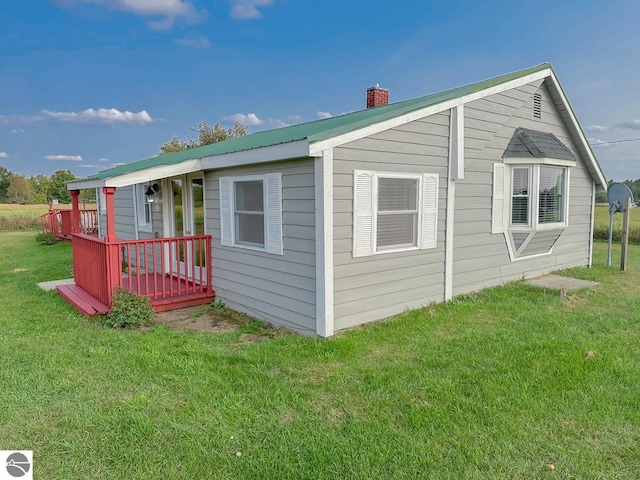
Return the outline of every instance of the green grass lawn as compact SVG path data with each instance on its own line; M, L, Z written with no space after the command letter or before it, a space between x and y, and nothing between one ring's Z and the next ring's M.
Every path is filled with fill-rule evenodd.
M70 244L40 245L34 241L32 233L0 233L0 359L0 449L34 449L35 478L44 479L227 479L404 479L633 479L640 470L640 247L631 246L628 272L605 267L606 243L596 243L594 268L570 270L572 276L600 281L600 286L562 297L556 292L530 287L521 282L471 295L323 340L286 335L251 343L243 341L242 330L224 334L178 331L162 327L141 331L113 331L77 314L56 293L39 291L35 282L68 277L71 264Z

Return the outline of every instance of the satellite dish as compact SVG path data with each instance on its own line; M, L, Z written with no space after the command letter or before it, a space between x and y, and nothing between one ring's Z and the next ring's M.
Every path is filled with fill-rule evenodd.
M631 201L631 204L633 204L633 195L630 189L625 185L621 183L612 183L608 188L607 199L608 197L609 209L610 213L623 213L625 210L625 200L630 197Z

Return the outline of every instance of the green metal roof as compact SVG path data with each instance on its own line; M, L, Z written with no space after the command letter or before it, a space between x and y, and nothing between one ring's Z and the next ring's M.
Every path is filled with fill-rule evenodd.
M328 139L403 115L418 110L484 90L552 67L548 62L540 65L480 82L425 96L358 111L338 116L281 128L253 133L214 144L179 152L160 155L108 169L90 176L87 178L101 180L154 167L173 165L189 160L243 151L282 144L306 139L310 144Z

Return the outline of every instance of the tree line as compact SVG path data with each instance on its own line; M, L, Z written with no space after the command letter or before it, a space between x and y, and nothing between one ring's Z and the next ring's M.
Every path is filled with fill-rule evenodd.
M635 180L625 180L621 182L615 182L612 180L607 181L609 186L614 183L622 183L628 187L632 191L634 201L640 200L640 178ZM607 191L598 191L596 194L596 203L608 203L607 195Z
M0 203L27 204L34 204L51 203L55 198L61 203L70 203L71 199L66 187L66 182L78 179L70 170L58 170L48 177L41 174L28 177L12 172L5 167L0 165ZM248 131L247 127L236 121L232 127L224 129L218 122L212 126L203 121L193 126L191 130L197 134L196 138L181 139L175 134L171 139L160 146L159 154L173 153L219 142L228 139L246 135ZM80 191L80 200L95 200L96 194L94 188Z
M70 203L71 199L70 195L66 187L66 183L77 178L70 170L57 170L50 176L40 174L27 177L22 174L15 173L0 165L0 203L23 204L36 204L51 203L55 198L61 203ZM89 200L95 200L95 189L81 191L81 199L86 201Z

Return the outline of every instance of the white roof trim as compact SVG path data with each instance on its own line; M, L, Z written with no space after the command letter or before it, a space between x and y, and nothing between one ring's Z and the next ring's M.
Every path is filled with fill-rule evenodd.
M261 163L309 156L309 145L307 139L287 143L220 155L211 156L188 160L175 164L150 167L146 169L128 173L105 179L90 179L67 183L67 189L69 190L105 187L121 187L150 181L165 178L207 170Z
M468 103L492 95L525 85L534 81L543 79L551 75L551 69L547 68L537 72L470 94L440 103L396 117L341 135L325 140L314 143L310 145L310 155L315 156L324 149L331 148L392 128Z
M570 117L577 134L583 150L587 155L588 159L597 175L597 182L605 189L607 185L607 181L596 159L585 135L562 89L558 80L552 71L551 71L549 76L550 78L556 93L562 102L566 110Z
M93 179L81 180L77 182L70 182L66 185L68 190L93 188L104 187L122 187L175 176L201 171L201 159L191 159L176 164L157 166L152 167L138 171L128 173L105 179Z
M86 179L82 180L69 182L66 184L67 190L80 190L98 188L105 187L104 180L92 179Z
M202 169L207 170L261 163L305 157L309 157L309 144L307 139L301 140L236 152L219 155L215 155L202 158ZM323 156L321 152L315 156Z
M573 167L577 166L577 162L573 160L561 159L542 157L503 157L503 164L515 164L513 165L524 164L526 165L531 164L538 164L558 166Z

